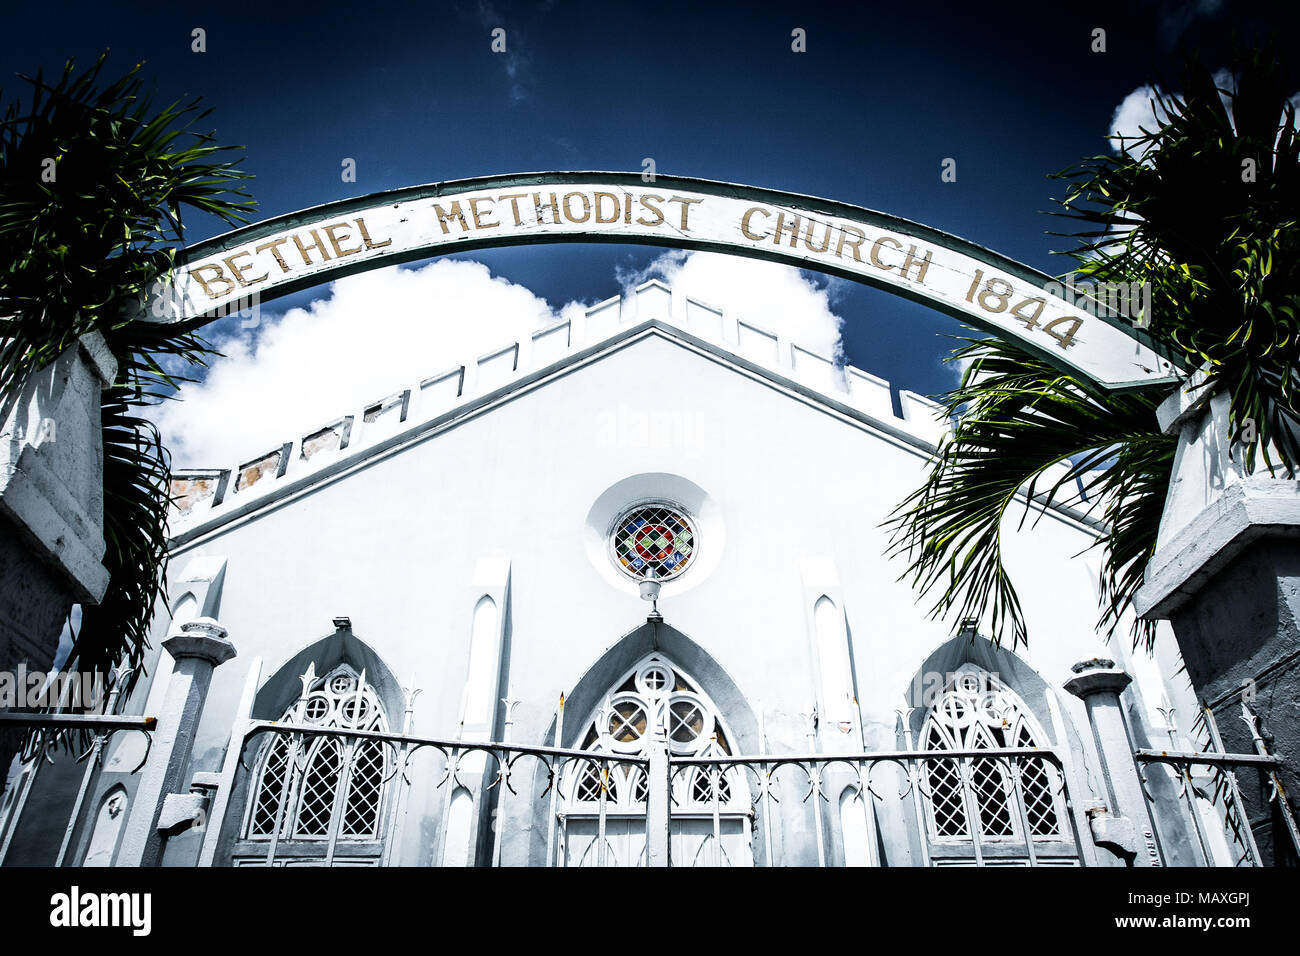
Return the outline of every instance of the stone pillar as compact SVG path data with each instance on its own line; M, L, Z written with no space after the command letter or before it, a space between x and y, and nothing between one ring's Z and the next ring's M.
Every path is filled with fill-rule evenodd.
M1111 661L1099 658L1077 663L1072 669L1076 676L1065 682L1065 689L1085 702L1102 773L1108 806L1087 808L1093 841L1127 866L1162 866L1152 820L1142 786L1119 695L1131 681L1131 677Z
M31 376L19 393L6 397L0 407L0 668L9 669L27 659L34 669L49 669L65 619L72 603L94 603L101 599L108 585L108 574L101 563L104 552L103 521L101 390L113 381L118 366L102 336L91 332L44 369Z
M1266 742L1282 763L1281 778L1294 813L1300 791L1300 711L1293 703L1300 698L1300 482L1268 474L1261 460L1253 473L1246 470L1240 451L1229 455L1228 395L1178 390L1158 409L1158 416L1165 431L1180 438L1156 551L1133 603L1142 618L1170 620L1189 676L1201 703L1213 710L1227 752L1254 754L1256 746L1240 711L1243 698L1259 716ZM1264 863L1296 861L1288 833L1270 823L1278 808L1270 802L1271 785L1255 772L1238 772L1249 818L1264 821L1254 832ZM1183 733L1190 733L1191 715L1183 715Z
M104 566L101 390L113 382L118 366L102 335L90 333L27 381L19 391L0 400L0 670L13 671L24 661L30 671L48 671L52 666L65 620L73 603L98 603L108 587L108 573ZM12 740L0 739L0 790L13 753Z
M117 866L157 866L161 861L165 839L158 829L158 822L163 803L169 794L188 792L185 773L214 667L236 656L235 646L227 639L227 631L211 618L199 618L184 624L181 633L162 642L175 662L145 768L133 802L133 809L117 860Z

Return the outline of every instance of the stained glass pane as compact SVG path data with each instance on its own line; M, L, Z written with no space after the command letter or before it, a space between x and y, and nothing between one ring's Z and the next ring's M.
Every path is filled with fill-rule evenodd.
M672 702L670 709L669 734L675 742L687 744L699 737L705 725L705 715L701 707L692 700L681 700Z
M623 700L614 704L609 718L608 731L610 736L621 743L634 743L644 736L647 724L646 712L637 702L629 700Z
M612 536L613 551L622 568L634 577L644 577L652 569L657 578L669 578L681 573L689 563L695 549L694 530L686 517L674 509L664 506L647 506L632 511L618 522Z

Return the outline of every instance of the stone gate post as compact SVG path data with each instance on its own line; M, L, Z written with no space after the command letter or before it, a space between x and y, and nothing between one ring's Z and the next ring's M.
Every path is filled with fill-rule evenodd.
M48 671L53 664L63 626L73 603L98 603L108 587L108 573L104 566L101 392L115 380L118 365L101 334L90 333L44 368L32 375L16 393L0 397L0 670L12 671L24 661L30 671ZM12 741L0 739L0 792L13 754Z
M161 644L175 660L149 754L117 859L117 866L157 866L161 861L165 840L157 825L167 795L186 792L185 772L214 668L237 655L235 647L227 638L227 631L211 618L198 618L183 625L181 632Z
M1229 395L1179 389L1157 411L1164 431L1180 437L1156 551L1147 568L1144 587L1135 595L1135 609L1144 618L1170 620L1191 682L1201 702L1215 713L1227 752L1255 753L1251 730L1238 718L1245 698L1259 715L1266 744L1282 763L1281 776L1293 813L1300 788L1300 679L1300 481L1268 473L1261 460L1252 474L1229 448ZM1250 818L1264 821L1254 834L1265 863L1295 861L1296 849L1282 827L1275 834L1269 818L1278 810L1270 800L1272 787L1256 774L1239 773Z
M1152 820L1134 756L1135 748L1124 719L1120 696L1132 678L1112 661L1098 658L1073 665L1075 676L1064 683L1067 690L1084 701L1101 766L1108 807L1089 810L1089 822L1093 841L1127 865L1162 866Z

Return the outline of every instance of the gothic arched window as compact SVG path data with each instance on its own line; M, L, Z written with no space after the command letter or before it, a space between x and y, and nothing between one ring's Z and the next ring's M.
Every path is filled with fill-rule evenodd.
M1065 840L1058 773L1048 761L1030 758L1019 760L1019 788L1014 783L1011 760L992 758L926 759L927 805L931 838L936 841L972 841L971 818L978 819L980 841L1024 841L1026 822L1031 840ZM1039 748L1047 740L1018 697L992 675L968 663L953 675L926 716L920 735L921 748L928 751Z
M276 732L263 746L255 770L243 836L245 840L316 841L376 841L381 838L385 759L384 747L379 741L338 736L300 736ZM302 678L304 693L281 718L286 722L352 730L387 731L384 709L373 687L345 663L340 665L321 678L315 678L314 664Z
M651 654L622 677L585 722L580 740L581 749L616 756L647 757L652 746L665 746L673 757L726 757L732 753L729 733L714 704L692 679L659 654ZM566 787L564 812L568 863L594 866L600 854L595 839L603 792L606 821L606 864L611 865L645 865L645 818L649 784L644 769L634 764L601 763L580 761L571 769L573 785ZM749 790L739 772L705 765L672 775L672 859L674 865L748 863L748 832ZM663 741L656 742L657 729Z

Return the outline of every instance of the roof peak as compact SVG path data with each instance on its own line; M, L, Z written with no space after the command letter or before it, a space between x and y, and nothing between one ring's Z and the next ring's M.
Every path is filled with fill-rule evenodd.
M173 522L187 525L203 513L261 496L287 474L304 475L319 471L341 458L357 458L398 435L482 405L497 393L525 385L568 363L594 353L634 331L652 327L698 340L713 351L793 384L796 388L913 437L920 444L936 447L947 429L936 403L908 391L900 391L901 419L894 414L889 382L854 367L836 365L833 359L726 310L693 298L660 279L652 279L585 309L583 315L557 322L479 356L475 361L452 367L307 430L234 466L174 470L172 474Z

